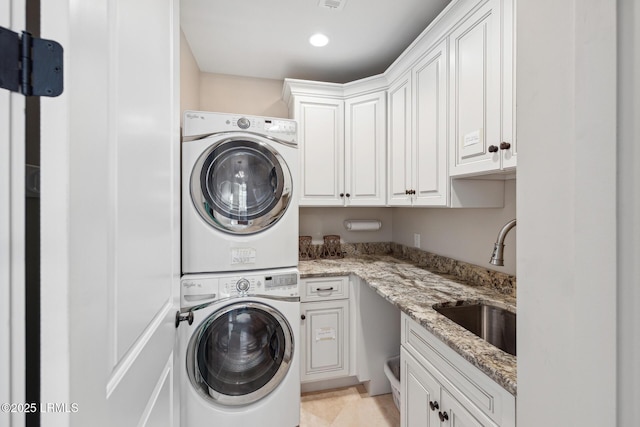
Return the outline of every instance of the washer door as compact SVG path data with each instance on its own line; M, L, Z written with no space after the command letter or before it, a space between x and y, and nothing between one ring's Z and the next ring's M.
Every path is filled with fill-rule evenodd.
M191 174L191 194L194 205L201 216L206 222L217 229L234 234L249 234L259 232L273 225L282 217L290 203L292 188L291 174L285 162L277 152L262 140L249 135L241 134L231 137L226 137L213 144L199 157Z
M261 303L253 302L231 304L220 309L208 317L194 333L187 349L187 372L193 386L206 399L219 404L229 406L247 405L260 399L269 394L284 378L290 367L294 349L293 334L291 327L281 313L272 307Z

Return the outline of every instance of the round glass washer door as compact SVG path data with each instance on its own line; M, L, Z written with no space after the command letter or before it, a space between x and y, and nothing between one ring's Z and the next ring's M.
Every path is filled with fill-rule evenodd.
M200 216L210 225L219 230L233 234L249 234L259 232L272 226L283 216L290 203L292 195L292 177L287 165L278 152L258 138L245 135L240 135L222 139L208 148L197 160L191 175L191 197Z
M294 339L291 326L279 311L268 305L257 302L229 304L210 315L196 331L190 340L187 350L187 372L191 383L202 397L210 401L227 406L237 406L250 404L266 396L281 383L290 368L294 350Z

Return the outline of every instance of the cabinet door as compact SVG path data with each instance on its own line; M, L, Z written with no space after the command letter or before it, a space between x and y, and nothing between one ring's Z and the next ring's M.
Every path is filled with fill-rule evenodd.
M411 74L408 72L389 87L388 104L388 180L388 189L387 204L394 206L400 206L411 205L411 197L408 191L412 189L411 146Z
M497 427L499 426L470 403L464 406L451 395L447 389L443 388L441 390L441 407L440 411L445 414L448 420L448 426L455 427Z
M341 206L345 203L339 194L344 192L343 186L344 178L344 161L343 157L344 147L343 101L339 99L307 97L302 96L295 99L295 118L298 122L299 129L300 179L299 206Z
M440 406L439 398L440 390L440 384L403 348L401 348L401 411L401 427L434 427L439 426L438 409ZM432 404L434 409L431 409Z
M345 205L350 206L382 206L386 204L385 180L386 158L386 100L384 92L379 92L349 99L345 101Z
M502 2L502 31L501 35L502 57L502 141L510 143L510 149L501 150L503 169L513 168L517 167L516 113L515 98L516 83L515 79L516 73L515 50L515 25L515 8L514 6L515 0Z
M500 87L501 77L500 54L500 0L489 0L456 28L449 37L450 63L450 79L451 111L450 118L451 122L450 141L451 176L470 174L500 169L500 150L489 152L489 146L499 147L501 140L501 119L500 115L501 95Z
M414 67L412 73L413 99L413 173L414 205L425 206L446 206L448 202L447 145L447 115L446 42L441 42Z
M333 301L308 303L301 304L302 316L303 317L301 326L303 349L301 356L302 365L301 369L301 382L348 376L349 372L349 299Z

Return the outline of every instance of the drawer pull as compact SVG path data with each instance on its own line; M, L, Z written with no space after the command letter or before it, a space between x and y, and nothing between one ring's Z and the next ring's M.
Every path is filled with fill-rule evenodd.
M430 400L429 405L432 411L439 409L439 406L437 401L431 401Z
M444 413L442 412L438 412L438 416L439 416L441 422L445 422L444 421L449 419L449 417L446 411Z
M318 292L325 291L333 291L334 289L333 287L323 288L318 288L320 287L316 288L317 293Z

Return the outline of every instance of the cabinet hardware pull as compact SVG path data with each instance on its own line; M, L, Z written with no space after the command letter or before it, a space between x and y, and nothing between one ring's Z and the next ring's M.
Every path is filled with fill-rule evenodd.
M302 321L303 320L307 319L306 318L306 317L303 313L301 316Z
M344 193L340 193L339 197L340 196L342 199L344 197Z
M407 195L410 194L409 190L405 190L405 194Z
M488 150L490 153L494 153L498 151L498 146L492 145L490 145L488 149Z
M412 189L411 191L410 189L410 194L415 195L416 193L416 191Z
M439 409L439 406L437 401L429 401L429 405L432 411L436 411L434 410Z
M441 422L445 422L444 421L449 419L448 415L446 411L444 413L439 411L438 414Z
M350 193L346 193L346 197L350 198L348 197L350 197Z
M316 288L316 291L331 291L335 288L331 287L325 288L318 288L320 287Z
M509 149L511 146L511 144L507 142L502 142L500 145L500 149L503 150Z

